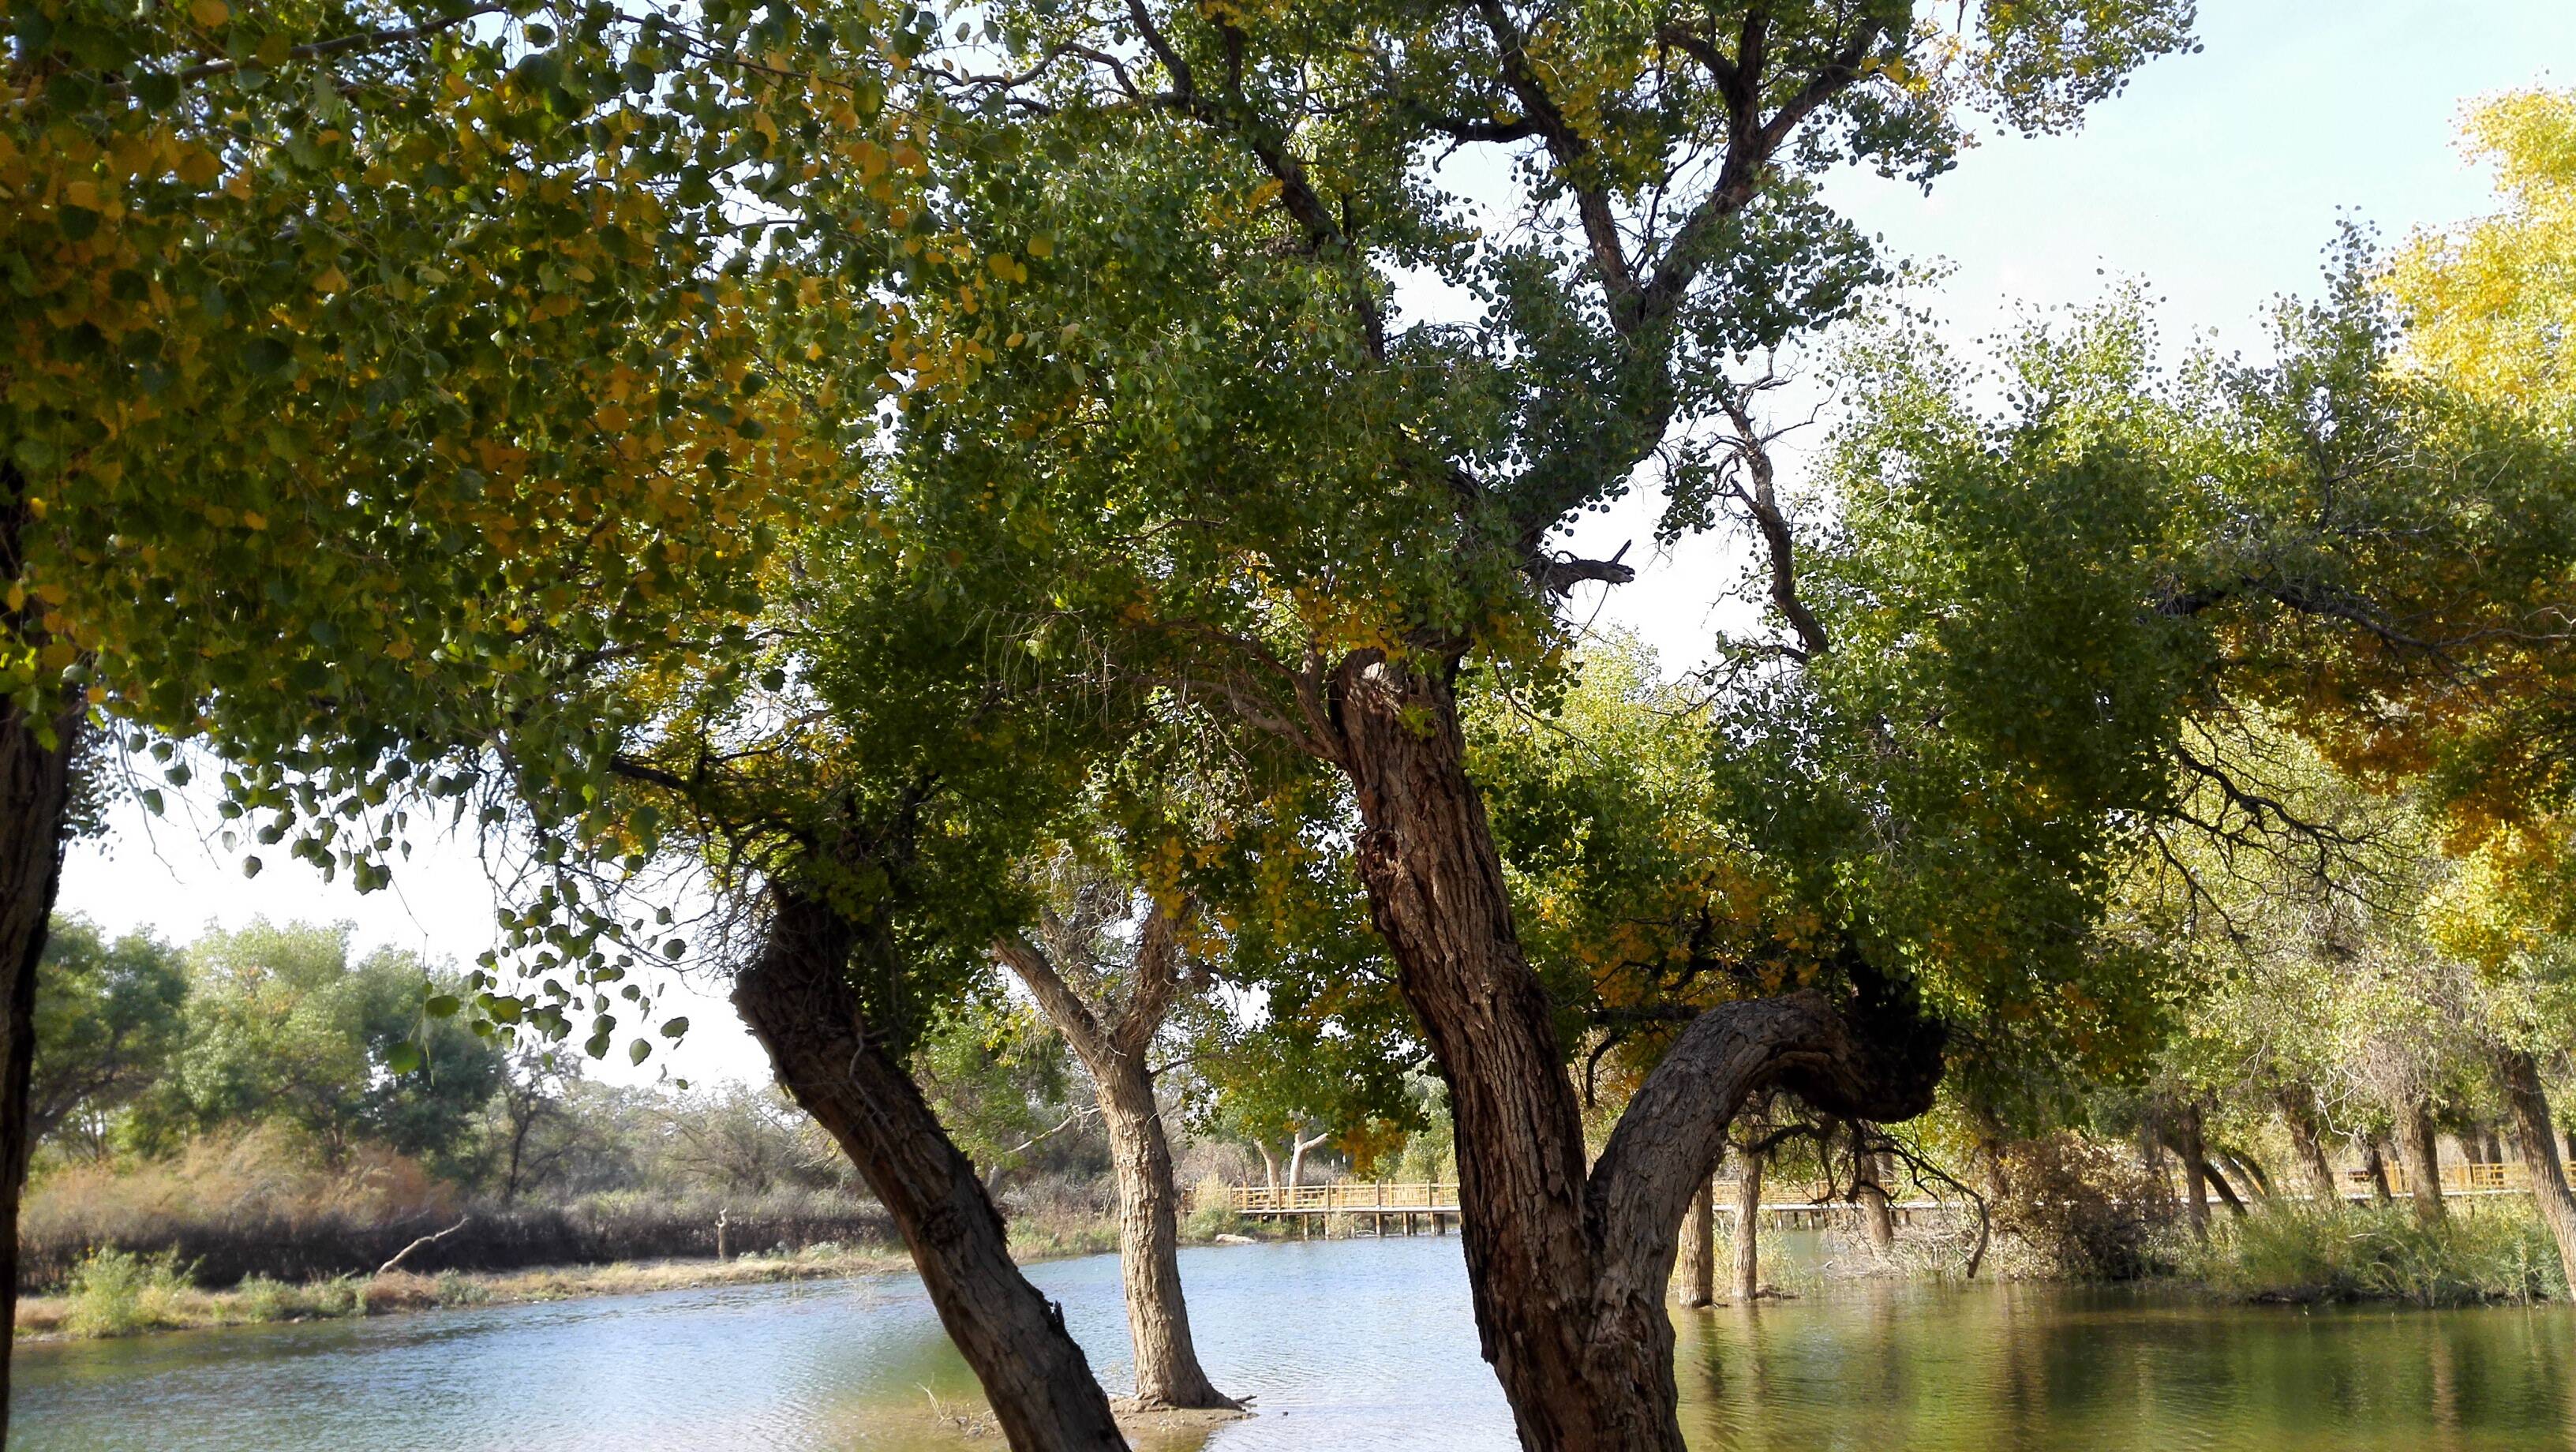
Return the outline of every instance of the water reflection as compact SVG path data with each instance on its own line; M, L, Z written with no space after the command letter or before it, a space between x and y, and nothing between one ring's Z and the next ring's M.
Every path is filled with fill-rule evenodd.
M1693 1444L1704 1449L1950 1449L2437 1448L2467 1451L2576 1447L2576 1317L2561 1307L2435 1313L2224 1307L2173 1296L2033 1287L1871 1285L1819 1287L1789 1303L1678 1314L1678 1378ZM330 1451L391 1440L449 1448L881 1448L904 1452L999 1444L965 1438L954 1419L981 1406L916 1282L892 1275L839 1284L741 1288L39 1348L17 1353L20 1447ZM1510 1449L1510 1418L1477 1350L1456 1240L1427 1238L1191 1250L1182 1257L1204 1358L1221 1387L1255 1396L1260 1415L1208 1438L1205 1452L1330 1448ZM1034 1268L1114 1390L1129 1374L1114 1259L1096 1258Z

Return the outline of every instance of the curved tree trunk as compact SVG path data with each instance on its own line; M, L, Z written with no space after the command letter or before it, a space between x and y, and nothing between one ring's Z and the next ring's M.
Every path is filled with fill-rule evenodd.
M1287 1182L1289 1188L1293 1189L1303 1184L1303 1168L1309 1151L1323 1144L1331 1136L1320 1134L1310 1137L1300 1137L1291 1131L1291 1152L1288 1163Z
M1679 1301L1684 1307L1697 1308L1709 1306L1714 1301L1714 1214L1712 1189L1709 1181L1703 1180L1691 1198L1682 1229L1679 1257Z
M2555 1243L2569 1288L2576 1292L2576 1206L2558 1150L2550 1110L2537 1061L2528 1051L2501 1049L2494 1054L2492 1070L2508 1112L2507 1129L2515 1149L2526 1168L2535 1204Z
M1731 1250L1731 1284L1737 1302L1750 1305L1757 1300L1761 1291L1759 1257L1760 1224L1766 1155L1756 1151L1744 1154L1738 1183Z
M971 1165L946 1134L910 1076L871 1036L847 972L854 952L893 953L889 943L861 940L862 927L821 902L781 888L772 894L773 918L760 953L738 978L732 1001L770 1055L780 1083L834 1137L895 1221L949 1335L980 1380L1010 1445L1019 1452L1091 1452L1127 1446L1082 1351L1066 1330L1060 1309L1032 1288L1010 1257L1005 1227Z
M2322 1147L2316 1124L2312 1099L2305 1090L2286 1088L2279 1094L2279 1104L2300 1168L2308 1183L2310 1193L2321 1208L2338 1208L2343 1203L2342 1188Z
M2402 1107L2397 1116L2397 1134L2414 1214L2420 1224L2439 1224L2445 1217L2436 1134L2429 1102L2419 1098Z
M2203 1161L2204 1177L2210 1189L2214 1191L2235 1217L2241 1219L2248 1213L2245 1203L2226 1175L2214 1161Z
M1508 892L1483 808L1463 768L1456 709L1445 679L1365 651L1344 660L1324 683L1318 726L1352 784L1363 825L1355 856L1375 924L1399 969L1398 987L1419 1018L1448 1088L1455 1118L1462 1229L1482 1349L1512 1405L1521 1446L1536 1452L1681 1452L1667 1293L1688 1201L1720 1157L1726 1125L1749 1093L1779 1083L1827 1113L1890 1122L1921 1114L1941 1073L1941 1037L1911 1001L1879 984L1842 1013L1813 991L1726 1005L1691 1022L1631 1100L1598 1160L1587 1167L1580 1115L1549 1000L1517 941Z
M995 952L1016 971L1090 1073L1109 1137L1120 1206L1120 1262L1135 1365L1135 1402L1146 1408L1234 1409L1241 1405L1216 1390L1197 1358L1178 1264L1177 1191L1168 1140L1155 1093L1149 1051L1181 982L1181 965L1169 922L1158 907L1143 925L1128 995L1122 1004L1087 1000L1035 943L1006 938Z
M12 707L0 721L0 1224L7 1232L0 1236L0 1443L6 1440L9 1392L6 1350L14 1333L19 1274L17 1221L31 1150L31 1072L35 1045L34 1010L39 971L61 873L73 762L84 725L77 709L47 723L31 720Z

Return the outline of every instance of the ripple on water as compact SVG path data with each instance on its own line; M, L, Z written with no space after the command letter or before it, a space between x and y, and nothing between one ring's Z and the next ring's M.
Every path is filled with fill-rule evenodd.
M2576 1314L2562 1308L2419 1312L2222 1307L2174 1297L2031 1286L1951 1288L1838 1285L1789 1304L1678 1314L1677 1377L1693 1446L1730 1452L1963 1452L2004 1447L2092 1452L2292 1451L2312 1447L2500 1452L2576 1447ZM962 1436L981 1403L917 1282L898 1274L840 1283L745 1287L20 1349L14 1445L24 1449L332 1452L394 1440L453 1449L945 1449L996 1444ZM1503 1452L1515 1445L1507 1408L1479 1356L1457 1240L1421 1237L1190 1250L1181 1259L1202 1356L1220 1387L1255 1398L1257 1414L1207 1438L1207 1452L1332 1448ZM1131 1375L1115 1259L1099 1257L1032 1268L1114 1391Z

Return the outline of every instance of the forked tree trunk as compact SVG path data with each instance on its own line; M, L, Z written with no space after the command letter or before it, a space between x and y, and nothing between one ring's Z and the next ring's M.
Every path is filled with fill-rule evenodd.
M2334 1209L2342 1205L2342 1190L2331 1164L2323 1150L2310 1097L2301 1089L2285 1088L2280 1093L2278 1102L2302 1172L2308 1182L2310 1193L2321 1208Z
M1511 1404L1521 1445L1536 1452L1680 1452L1671 1321L1664 1304L1689 1199L1716 1166L1727 1125L1749 1092L1783 1084L1826 1113L1891 1122L1921 1114L1939 1077L1941 1038L1904 997L1878 986L1846 1016L1815 992L1724 1005L1690 1023L1636 1093L1597 1160L1587 1167L1580 1115L1549 1000L1517 940L1506 886L1483 807L1464 771L1456 710L1445 680L1362 651L1334 669L1318 714L1333 758L1351 780L1363 826L1355 857L1373 914L1447 1085L1455 1118L1462 1229L1481 1346Z
M1106 1398L1057 1308L1031 1286L1010 1257L1005 1227L969 1161L950 1140L909 1074L872 1038L848 973L855 952L890 955L896 950L826 904L788 889L776 889L767 937L755 961L738 977L732 1001L771 1056L779 1082L840 1144L901 1232L944 1327L980 1380L1009 1444L1020 1452L1095 1452L1126 1447Z
M1714 1212L1712 1187L1704 1178L1691 1198L1683 1226L1679 1255L1679 1279L1678 1300L1683 1307L1696 1308L1709 1306L1714 1301Z
M1158 907L1143 925L1127 999L1118 1005L1086 998L1037 945L1014 937L997 944L996 953L1017 972L1093 1078L1110 1143L1120 1208L1120 1264L1134 1356L1135 1401L1145 1408L1234 1409L1241 1404L1217 1392L1196 1355L1178 1263L1177 1192L1168 1140L1154 1088L1149 1052L1180 983L1181 964L1171 925Z
M1303 1185L1303 1168L1309 1151L1323 1144L1330 1137L1327 1133L1308 1137L1299 1137L1292 1131L1291 1138L1291 1153L1288 1161L1287 1184L1291 1190Z
M2419 1223L2429 1225L2440 1223L2445 1217L2436 1134L2429 1102L2419 1098L2402 1107L2397 1116L2397 1133L2414 1214Z
M65 822L72 788L72 768L84 726L79 709L47 722L28 718L12 706L0 720L0 1229L0 1353L0 1443L5 1443L10 1389L6 1352L14 1333L19 1273L17 1222L31 1150L31 1073L35 1042L33 1014L38 976L63 863Z
M1731 1283L1737 1303L1749 1305L1757 1301L1761 1292L1759 1256L1761 1210L1766 1156L1757 1150L1743 1154L1738 1183L1731 1250Z
M2203 1168L2205 1181L2236 1218L2242 1219L2248 1212L2243 1200L2226 1175L2215 1161L2204 1161Z
M2500 1048L2494 1055L2493 1071L2508 1112L2507 1131L2526 1170L2535 1204L2555 1243L2569 1288L2576 1291L2576 1206L2558 1150L2549 1105L2536 1059L2527 1051Z

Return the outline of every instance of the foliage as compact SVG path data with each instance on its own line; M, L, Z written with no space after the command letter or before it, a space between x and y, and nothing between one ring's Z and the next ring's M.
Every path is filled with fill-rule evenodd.
M173 1323L173 1302L192 1285L172 1254L142 1255L105 1248L86 1258L73 1272L66 1287L72 1306L64 1327L73 1336L114 1338Z
M37 1143L61 1133L94 1157L107 1152L110 1120L160 1079L179 1044L189 981L176 951L148 933L130 933L111 942L92 923L73 918L53 924L39 970L28 1138Z
M2385 285L2410 315L2409 361L2472 393L2514 407L2562 413L2576 397L2576 362L2568 340L2576 321L2576 287L2568 279L2576 264L2576 93L2543 90L2507 93L2471 106L2463 128L2463 149L2471 159L2492 164L2502 206L2497 213L2456 227L2417 234L2392 258Z
M335 1157L364 1140L405 1153L435 1155L461 1149L468 1126L501 1080L501 1054L489 1041L450 1021L420 1030L422 999L453 987L411 954L382 949L353 964L349 960L349 927L278 926L257 919L240 930L211 932L190 948L185 1038L166 1078L140 1108L139 1133L161 1145L218 1126L272 1121L294 1127ZM419 1074L401 1073L405 1045L429 1055L428 1067Z

